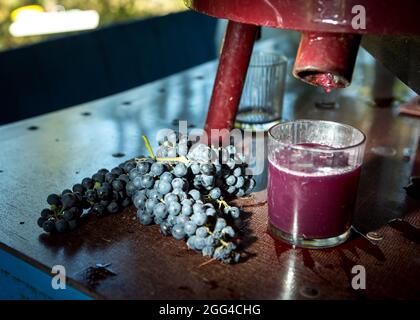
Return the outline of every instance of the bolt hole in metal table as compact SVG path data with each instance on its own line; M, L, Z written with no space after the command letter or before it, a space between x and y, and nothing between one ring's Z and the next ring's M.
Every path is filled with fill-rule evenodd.
M0 127L0 256L3 283L0 291L7 292L10 278L20 281L38 298L77 298L182 299L186 298L217 299L297 299L420 298L419 201L407 197L403 188L411 175L420 173L420 157L418 147L420 120L397 115L396 108L376 108L371 95L374 60L362 49L358 58L353 84L338 95L336 108L329 109L315 108L320 92L288 76L283 116L288 119L311 118L341 121L359 128L367 134L368 139L355 219L357 230L364 234L374 231L366 238L356 233L345 245L325 250L294 249L271 238L266 231L267 223L264 181L265 172L259 177L260 189L249 198L238 201L247 215L247 236L243 240L249 257L238 265L225 265L215 262L203 264L208 260L187 249L184 242L161 236L155 226L143 227L135 218L135 212L131 207L120 214L99 219L91 219L79 229L64 235L46 235L35 223L48 194L65 189L102 167L111 168L127 158L146 153L140 138L143 133L153 139L160 128L175 127L174 119L187 120L190 125L203 128L217 63L210 62L146 85L95 101ZM71 291L57 293L50 288L51 268L55 265L65 266ZM351 286L353 265L363 265L366 270L366 290L354 290ZM113 276L101 276L92 283L84 271L98 263L111 265ZM398 99L407 101L414 93L398 82ZM376 147L394 148L395 153L379 154L371 151ZM413 150L412 157L402 157L405 147ZM266 40L260 47L271 44Z

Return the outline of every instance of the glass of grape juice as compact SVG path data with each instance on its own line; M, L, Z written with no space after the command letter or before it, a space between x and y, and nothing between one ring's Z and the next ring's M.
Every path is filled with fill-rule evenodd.
M269 231L272 236L295 246L309 248L323 248L335 246L347 240L350 234L357 193L359 178L363 159L366 136L361 131L348 125L329 121L315 120L296 120L275 125L268 131L268 160L269 164L268 183L268 207Z

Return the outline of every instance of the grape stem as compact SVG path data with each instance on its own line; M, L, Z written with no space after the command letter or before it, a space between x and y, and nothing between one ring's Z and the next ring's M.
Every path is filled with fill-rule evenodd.
M157 157L152 159L159 162L177 162L188 163L190 162L186 157L182 156L178 157ZM135 160L137 163L149 160L149 158L135 158Z
M222 205L225 207L223 208L230 208L230 206L225 200L221 199L222 200L216 200L217 204L218 202L219 208L220 210Z
M144 135L142 136L145 143L145 145L149 153L150 157L154 160L156 160L156 158L154 154L153 150L150 144L150 142L146 135Z

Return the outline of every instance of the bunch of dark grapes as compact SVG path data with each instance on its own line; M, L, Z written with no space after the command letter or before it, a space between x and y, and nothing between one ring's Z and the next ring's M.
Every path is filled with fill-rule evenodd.
M45 232L64 232L73 230L85 220L89 215L94 214L98 216L103 216L107 214L115 214L131 204L131 198L126 188L127 184L130 180L128 174L136 165L135 160L130 160L123 163L109 171L106 169L101 169L91 177L86 177L80 183L73 185L72 190L66 189L60 194L50 194L46 200L50 207L42 210L41 215L38 219L38 225L43 228Z
M158 224L163 235L170 235L179 240L185 240L188 247L214 259L228 263L240 261L240 254L236 251L237 235L235 225L241 214L240 209L227 203L233 197L241 197L251 192L255 184L252 176L246 174L246 165L242 156L236 152L236 147L214 148L201 144L194 145L178 134L159 142L160 146L155 157L147 139L145 141L151 157L140 157L124 162L110 171L102 168L90 178L84 178L80 184L74 185L72 190L64 190L61 195L51 194L46 201L52 206L42 211L38 223L46 232L63 232L74 229L84 219L93 214L100 216L117 213L132 203L137 209L137 216L143 225Z

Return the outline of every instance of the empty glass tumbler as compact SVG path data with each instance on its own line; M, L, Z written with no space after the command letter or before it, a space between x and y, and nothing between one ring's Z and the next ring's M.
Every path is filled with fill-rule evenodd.
M285 82L285 78L287 70L287 60L283 55L273 52L269 52L257 51L252 54L242 94L238 112L236 119L235 126L239 128L253 130L267 130L274 124L281 120Z

